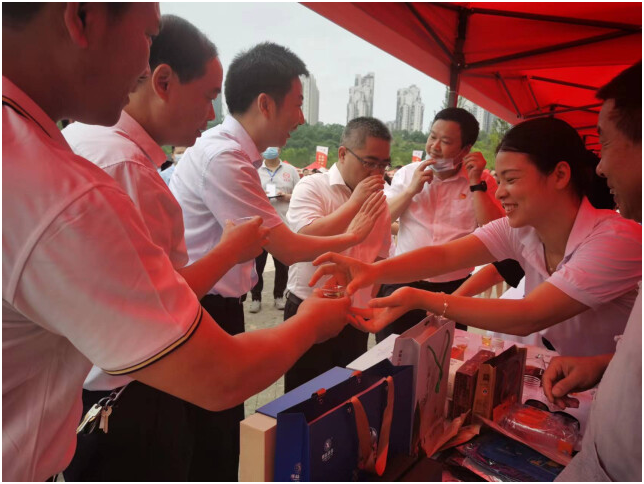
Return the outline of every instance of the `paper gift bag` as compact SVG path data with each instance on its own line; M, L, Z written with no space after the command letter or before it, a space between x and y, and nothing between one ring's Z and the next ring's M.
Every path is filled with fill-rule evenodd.
M275 464L275 481L347 481L359 479L364 471L359 468L375 467L377 456L381 456L379 469L383 470L387 455L409 452L413 368L406 366L394 367L387 359L327 390L320 390L305 401L279 413L277 417Z
M412 440L410 444L414 453L417 449L419 443L426 453L432 452L435 443L442 433L442 425L444 421L444 412L447 395L451 349L454 335L455 325L453 321L435 315L431 315L399 336L395 343L392 362L396 365L413 365L414 371L414 406L412 428Z

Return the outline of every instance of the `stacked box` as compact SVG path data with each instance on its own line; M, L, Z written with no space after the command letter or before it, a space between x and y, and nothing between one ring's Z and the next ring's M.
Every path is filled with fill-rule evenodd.
M457 371L455 377L451 413L449 417L453 419L473 408L474 399L476 388L479 369L481 365L489 359L495 356L494 352L485 350L481 350L473 357L464 363ZM464 423L465 425L471 423L472 417L471 411Z

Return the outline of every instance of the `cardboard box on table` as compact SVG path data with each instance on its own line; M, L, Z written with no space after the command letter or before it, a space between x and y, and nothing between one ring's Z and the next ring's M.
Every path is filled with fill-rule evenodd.
M414 365L414 409L410 425L413 429L410 444L412 451L416 453L418 442L426 452L432 452L433 444L442 434L448 386L450 359L455 327L455 322L432 314L399 336L395 342L392 362L396 365Z
M352 376L353 370L336 367L300 386L258 409L256 413L243 420L240 425L240 467L239 478L240 482L262 482L273 481L274 473L276 426L278 413L308 399L319 390L323 388L329 389Z
M487 360L494 357L494 352L485 350L481 350L475 355L459 367L456 373L454 381L452 401L452 408L450 414L450 418L454 419L458 417L463 413L470 412L464 421L464 425L471 423L472 417L471 411L473 407L479 370L480 366Z
M363 477L358 470L359 444L355 412L350 402L350 398L357 395L365 411L373 445L378 445L383 415L390 387L382 380L389 375L393 377L394 397L388 452L388 456L409 452L411 411L412 403L413 369L408 366L394 366L386 359L365 371L287 410L281 411L277 417L276 451L275 458L275 481L348 481Z

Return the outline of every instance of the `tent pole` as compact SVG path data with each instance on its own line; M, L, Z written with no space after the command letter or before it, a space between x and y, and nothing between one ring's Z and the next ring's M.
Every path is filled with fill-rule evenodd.
M466 38L468 20L471 13L468 9L460 8L458 14L457 38L456 36L454 57L451 64L450 71L450 82L448 100L448 107L457 107L460 84L460 78L461 72L465 63L465 59L463 51Z

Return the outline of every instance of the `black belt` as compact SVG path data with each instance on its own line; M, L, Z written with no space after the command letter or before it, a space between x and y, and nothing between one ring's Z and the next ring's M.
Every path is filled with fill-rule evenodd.
M304 301L289 291L287 291L285 295L287 300L291 302L293 304L297 306L298 306Z

